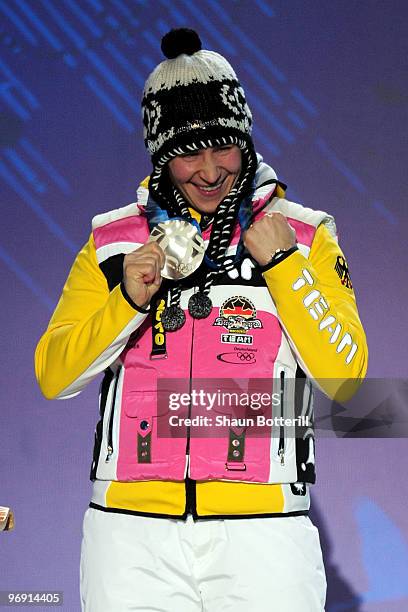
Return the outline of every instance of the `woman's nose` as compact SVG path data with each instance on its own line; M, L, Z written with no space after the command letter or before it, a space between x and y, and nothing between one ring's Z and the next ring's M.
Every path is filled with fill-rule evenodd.
M203 154L201 157L201 163L199 173L201 178L206 182L210 184L215 184L220 176L220 170L217 164L217 161L213 155L212 152L204 150Z

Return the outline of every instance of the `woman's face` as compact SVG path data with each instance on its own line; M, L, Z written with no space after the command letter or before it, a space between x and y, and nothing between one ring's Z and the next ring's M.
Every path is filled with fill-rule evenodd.
M168 163L171 180L184 196L191 206L198 211L205 214L214 213L221 201L228 195L241 171L241 151L237 145L225 145L221 146L204 148L194 152L177 156Z

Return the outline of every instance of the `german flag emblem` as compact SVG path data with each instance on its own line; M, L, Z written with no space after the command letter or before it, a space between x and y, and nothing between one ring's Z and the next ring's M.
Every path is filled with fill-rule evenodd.
M353 288L348 268L346 261L343 256L338 256L335 265L335 269L341 281L341 283L349 289Z

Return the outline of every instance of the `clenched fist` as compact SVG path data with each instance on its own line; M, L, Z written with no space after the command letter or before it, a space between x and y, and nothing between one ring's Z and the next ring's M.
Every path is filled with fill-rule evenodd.
M144 308L149 304L152 297L158 290L162 282L161 271L165 263L165 255L159 245L155 242L149 242L135 251L125 255L123 263L123 280L127 293L136 305Z
M292 228L283 214L279 212L266 213L260 220L254 222L245 233L244 238L244 244L252 257L262 266L270 262L273 255L277 249L287 250L296 244L296 235L294 229Z

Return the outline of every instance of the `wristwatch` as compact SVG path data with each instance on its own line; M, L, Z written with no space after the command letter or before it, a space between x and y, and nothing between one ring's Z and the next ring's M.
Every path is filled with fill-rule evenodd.
M273 267L285 259L294 252L299 249L298 248L297 244L292 246L285 249L277 248L273 253L270 260L265 265L261 266L261 272L265 271Z
M269 263L274 263L278 261L289 249L293 247L288 247L290 248L282 249L280 248L276 249L272 255L272 256Z

